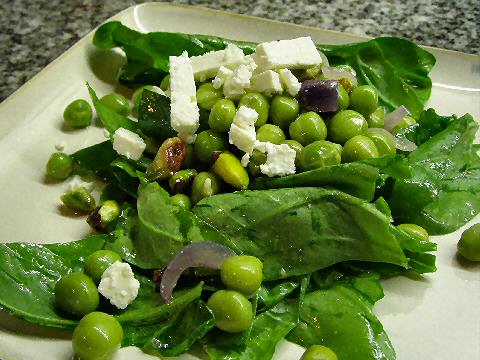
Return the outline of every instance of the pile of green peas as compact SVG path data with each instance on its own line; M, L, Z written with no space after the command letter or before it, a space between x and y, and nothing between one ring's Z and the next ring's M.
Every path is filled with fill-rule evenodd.
M107 360L120 346L123 338L123 329L119 322L111 315L96 311L100 301L100 297L97 286L101 279L103 273L108 267L121 259L117 253L109 250L99 250L86 257L84 264L84 272L72 272L64 276L56 283L54 291L56 307L65 314L74 318L81 318L73 333L72 344L75 354L82 360Z
M195 164L207 170L191 177L190 203L187 199L188 192L172 196L172 200L178 204L188 208L204 197L231 187L238 189L246 188L251 178L261 176L260 167L266 160L266 154L256 150L252 154L247 169L243 170L240 164L241 153L228 143L228 132L239 107L246 106L255 110L259 114L255 124L257 140L277 144L286 144L296 151L295 161L297 172L306 171L325 166L374 158L396 153L396 147L391 137L380 131L368 131L369 128L384 128L386 109L379 105L377 91L371 85L354 86L350 84L344 88L345 80L338 83L338 112L321 114L305 110L296 98L288 95L275 95L269 99L259 92L248 92L236 100L224 98L221 90L215 89L210 82L199 84L196 95L199 107L209 112L208 123L210 128L199 133L193 145L193 155L196 160ZM415 123L415 119L407 115L395 128L392 132L396 132ZM204 185L207 179L213 186L210 191L205 192ZM165 90L168 86L168 75L161 85ZM233 154L220 159L218 152ZM183 170L182 174L173 174L174 178L188 173ZM343 65L342 69L353 71L350 67ZM303 78L311 73L304 71ZM313 72L312 76L322 77ZM188 175L194 173L190 168Z
M260 288L263 278L263 263L257 258L252 256L242 255L229 257L222 265L220 271L221 280L227 289L218 290L211 295L207 302L207 306L211 309L214 315L216 327L226 332L235 333L247 330L251 326L254 316L252 305L247 298L252 295Z

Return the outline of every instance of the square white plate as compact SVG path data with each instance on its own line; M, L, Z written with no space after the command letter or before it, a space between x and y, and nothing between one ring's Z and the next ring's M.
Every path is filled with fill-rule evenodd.
M89 99L85 84L87 80L100 95L115 89L115 73L123 61L122 56L111 57L111 52L94 49L91 32L0 105L0 186L2 197L0 204L0 241L49 243L70 241L84 237L90 231L83 218L62 213L58 198L67 185L48 183L44 176L44 166L55 145L64 142L68 153L103 140L102 130L93 126L85 130L67 131L62 128L62 113L66 104L77 98ZM438 271L418 281L400 277L383 282L386 295L377 305L375 310L386 330L401 360L447 359L478 360L480 355L480 266L460 263L456 257L456 245L462 230L432 240L438 243L437 261ZM129 8L112 18L141 31L163 31L207 34L242 40L262 41L310 35L317 43L339 44L366 40L357 36L199 8L151 3ZM429 48L438 60L431 74L434 85L429 105L442 114L470 114L480 120L480 57L451 51ZM41 360L68 359L72 357L69 333L30 325L0 311L0 358L4 360ZM302 351L298 347L283 343L277 349L276 359L298 359ZM129 359L152 358L133 348L119 352L116 358Z

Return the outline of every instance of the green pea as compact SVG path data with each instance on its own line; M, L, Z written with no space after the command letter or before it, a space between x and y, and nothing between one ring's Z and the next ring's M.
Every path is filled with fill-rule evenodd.
M375 88L369 85L365 85L355 88L350 94L350 108L362 114L362 115L367 116L373 112L374 112L378 105L378 94Z
M281 128L275 125L271 124L266 124L257 129L256 137L258 141L265 142L269 142L275 144L280 144L284 141L286 140L285 134L284 133Z
M250 161L247 167L248 171L248 172L252 177L256 177L261 175L260 165L261 165L265 163L267 159L267 155L264 153L258 150L254 150L251 156L250 157Z
M258 258L251 256L242 255L231 257L224 261L221 267L220 273L222 281L228 289L237 291L247 296L251 295L260 288L263 278L263 264Z
M212 170L223 180L237 189L247 189L249 182L249 178L248 174L246 170L242 165L239 159L232 154L227 152L225 152L220 154L213 165Z
M300 157L302 152L304 148L298 141L294 140L286 140L282 143L289 145L289 147L295 150L296 152L295 164L297 168L300 167Z
M185 158L183 162L181 167L184 169L192 168L194 165L196 160L195 156L194 145L192 144L185 144Z
M56 305L65 312L76 317L81 317L95 310L99 303L99 294L96 286L92 279L83 273L77 272L73 272L63 277L56 283L54 291Z
M81 319L74 331L72 337L72 346L75 354L82 360L108 360L120 347L124 336L122 327L118 321L111 315L100 312L92 312Z
M191 210L192 205L190 199L187 195L178 193L180 194L178 194L172 195L170 199L172 203L176 205L184 208L187 210Z
M270 106L267 99L263 94L256 92L251 92L242 96L239 102L238 107L243 106L249 107L257 112L258 117L255 123L255 127L260 127L266 124L269 114L269 110Z
M324 140L327 136L327 128L323 120L320 115L314 112L307 112L300 115L295 121L290 124L289 129L289 134L292 139L298 141L301 145L305 146L315 141Z
M46 165L46 171L47 175L59 180L63 180L69 177L73 170L73 160L70 156L66 154L61 152L57 152L52 154L48 161Z
M200 85L196 93L197 102L199 107L206 110L211 110L214 105L217 101L223 97L222 91L214 88L212 83L208 82Z
M92 108L88 102L82 99L78 99L70 103L64 110L63 117L65 124L71 127L76 128L83 128L89 126L91 122L92 118Z
M103 104L118 114L126 116L129 112L129 104L127 99L122 95L118 93L113 92L102 97L100 100Z
M466 259L470 261L480 261L480 222L472 226L468 229L463 232L461 236L460 240L457 245L457 249L460 254Z
M169 89L170 85L170 76L168 73L162 80L159 87L160 87L161 90L166 91Z
M97 250L87 257L84 265L85 273L92 278L95 283L99 283L103 274L106 269L117 261L121 262L121 258L119 254L113 251L109 250Z
M195 155L197 159L204 163L212 163L212 156L215 151L227 150L228 146L228 141L224 134L216 132L212 130L206 130L199 133L196 138L194 145L194 149Z
M415 125L417 123L415 119L412 117L407 115L403 118L400 121L392 130L392 134L396 134L398 132L402 129Z
M64 205L72 210L77 211L85 211L89 212L94 210L96 206L95 200L89 191L84 187L80 187L75 189L68 191L61 196L61 200L64 204Z
M192 183L198 172L194 169L185 169L179 171L172 175L172 176L169 180L169 186L173 194L184 192Z
M154 90L154 86L150 85L145 85L135 90L132 96L132 101L136 110L139 106L143 95L143 91L145 90L152 91Z
M414 224L400 224L396 227L420 241L427 242L429 241L429 235L427 231L422 227L418 225Z
M342 147L338 144L333 143L325 140L320 140L311 143L305 147L302 151L300 155L300 162L301 168L305 171L330 165L336 165L340 164L341 160Z
M343 148L342 157L342 162L352 162L360 160L364 160L378 157L379 154L374 142L366 136L362 135L357 135L350 139L346 142Z
M336 354L329 348L321 345L313 345L305 351L300 360L338 360L338 358Z
M253 318L253 313L251 304L245 296L235 291L229 290L218 290L211 296L207 302L207 306L211 309L214 314L215 322L216 327L226 332L235 333L247 330L251 325Z
M369 128L384 128L386 111L384 107L382 106L378 106L375 110L375 111L368 115L366 118L367 123Z
M365 135L370 138L374 143L378 151L379 156L392 155L396 154L396 146L391 136L379 131L371 131Z
M331 118L328 124L328 136L332 141L343 145L346 141L355 136L358 135L366 134L368 129L368 125L363 116L359 113L355 111L351 110L341 110Z
M338 110L344 110L348 108L349 104L349 96L347 92L343 86L341 85L343 84L338 83Z
M287 96L281 95L277 95L272 98L270 106L270 119L273 124L278 126L282 129L286 129L290 124L298 116L299 110L299 103L295 98Z
M208 123L211 129L218 132L229 132L230 128L236 113L236 109L235 105L232 100L226 99L219 99L213 106L209 115Z
M193 204L195 204L205 197L211 196L220 193L221 189L221 181L217 175L213 173L209 172L200 172L194 179L192 186L192 194L191 199Z

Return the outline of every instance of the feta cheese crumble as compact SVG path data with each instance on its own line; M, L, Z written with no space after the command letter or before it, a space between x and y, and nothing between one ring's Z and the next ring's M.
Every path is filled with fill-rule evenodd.
M283 176L295 173L295 165L296 151L286 144L275 145L269 142L262 142L257 144L256 149L267 154L267 159L265 163L260 166L260 171L269 177L278 176Z
M250 80L252 76L253 70L256 68L248 64L240 64L233 72L233 74L226 79L223 85L223 92L225 97L231 99L239 99L246 92L245 90L250 87Z
M322 61L321 57L315 45L310 37L301 37L296 39L265 42L256 46L255 61L259 68L266 70L271 69L279 69L283 68L296 69L302 69L315 66L321 63Z
M127 129L123 128L118 128L113 135L113 148L118 154L123 155L129 159L135 160L139 160L145 150L146 144L142 138L137 134Z
M290 70L286 69L280 69L278 71L281 83L282 83L284 89L290 96L295 97L298 93L301 87L301 84L295 76Z
M199 110L196 99L196 90L191 61L185 51L181 56L170 56L169 60L171 109L170 108L171 124L172 128L178 132L178 136L187 143L193 143L195 139L195 133L199 126Z
M281 83L279 74L276 71L268 70L263 72L252 77L251 82L251 90L253 90L262 93L266 96L269 97L275 94L280 94L284 91Z
M212 81L213 87L216 89L220 89L226 81L229 78L234 75L233 71L223 66L221 67L220 67L218 72L215 77Z
M106 298L110 300L110 303L120 309L125 309L137 296L140 285L139 281L135 278L132 270L129 264L117 261L106 269L102 275L98 288L99 293L103 295Z
M221 66L232 69L244 62L244 57L245 57L242 50L237 46L233 44L229 44L224 50L208 52L208 53L198 56L194 56L190 58L194 75L196 80L203 82L207 79L215 77Z
M229 131L229 143L234 145L238 148L246 153L251 154L254 149L256 140L255 123L258 117L258 113L254 110L245 106L240 106L236 113Z

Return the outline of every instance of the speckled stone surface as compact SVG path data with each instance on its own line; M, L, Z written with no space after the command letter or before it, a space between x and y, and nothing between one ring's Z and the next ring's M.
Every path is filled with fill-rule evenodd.
M477 54L479 53L480 2L476 0L416 0L393 1L317 0L271 0L249 1L245 0L195 1L168 1L178 3L185 3L305 25L369 36L390 35L406 37L420 44ZM97 0L4 0L0 2L0 69L1 83L0 100L4 99L18 88L92 29L117 12L142 1L114 0L105 1Z

